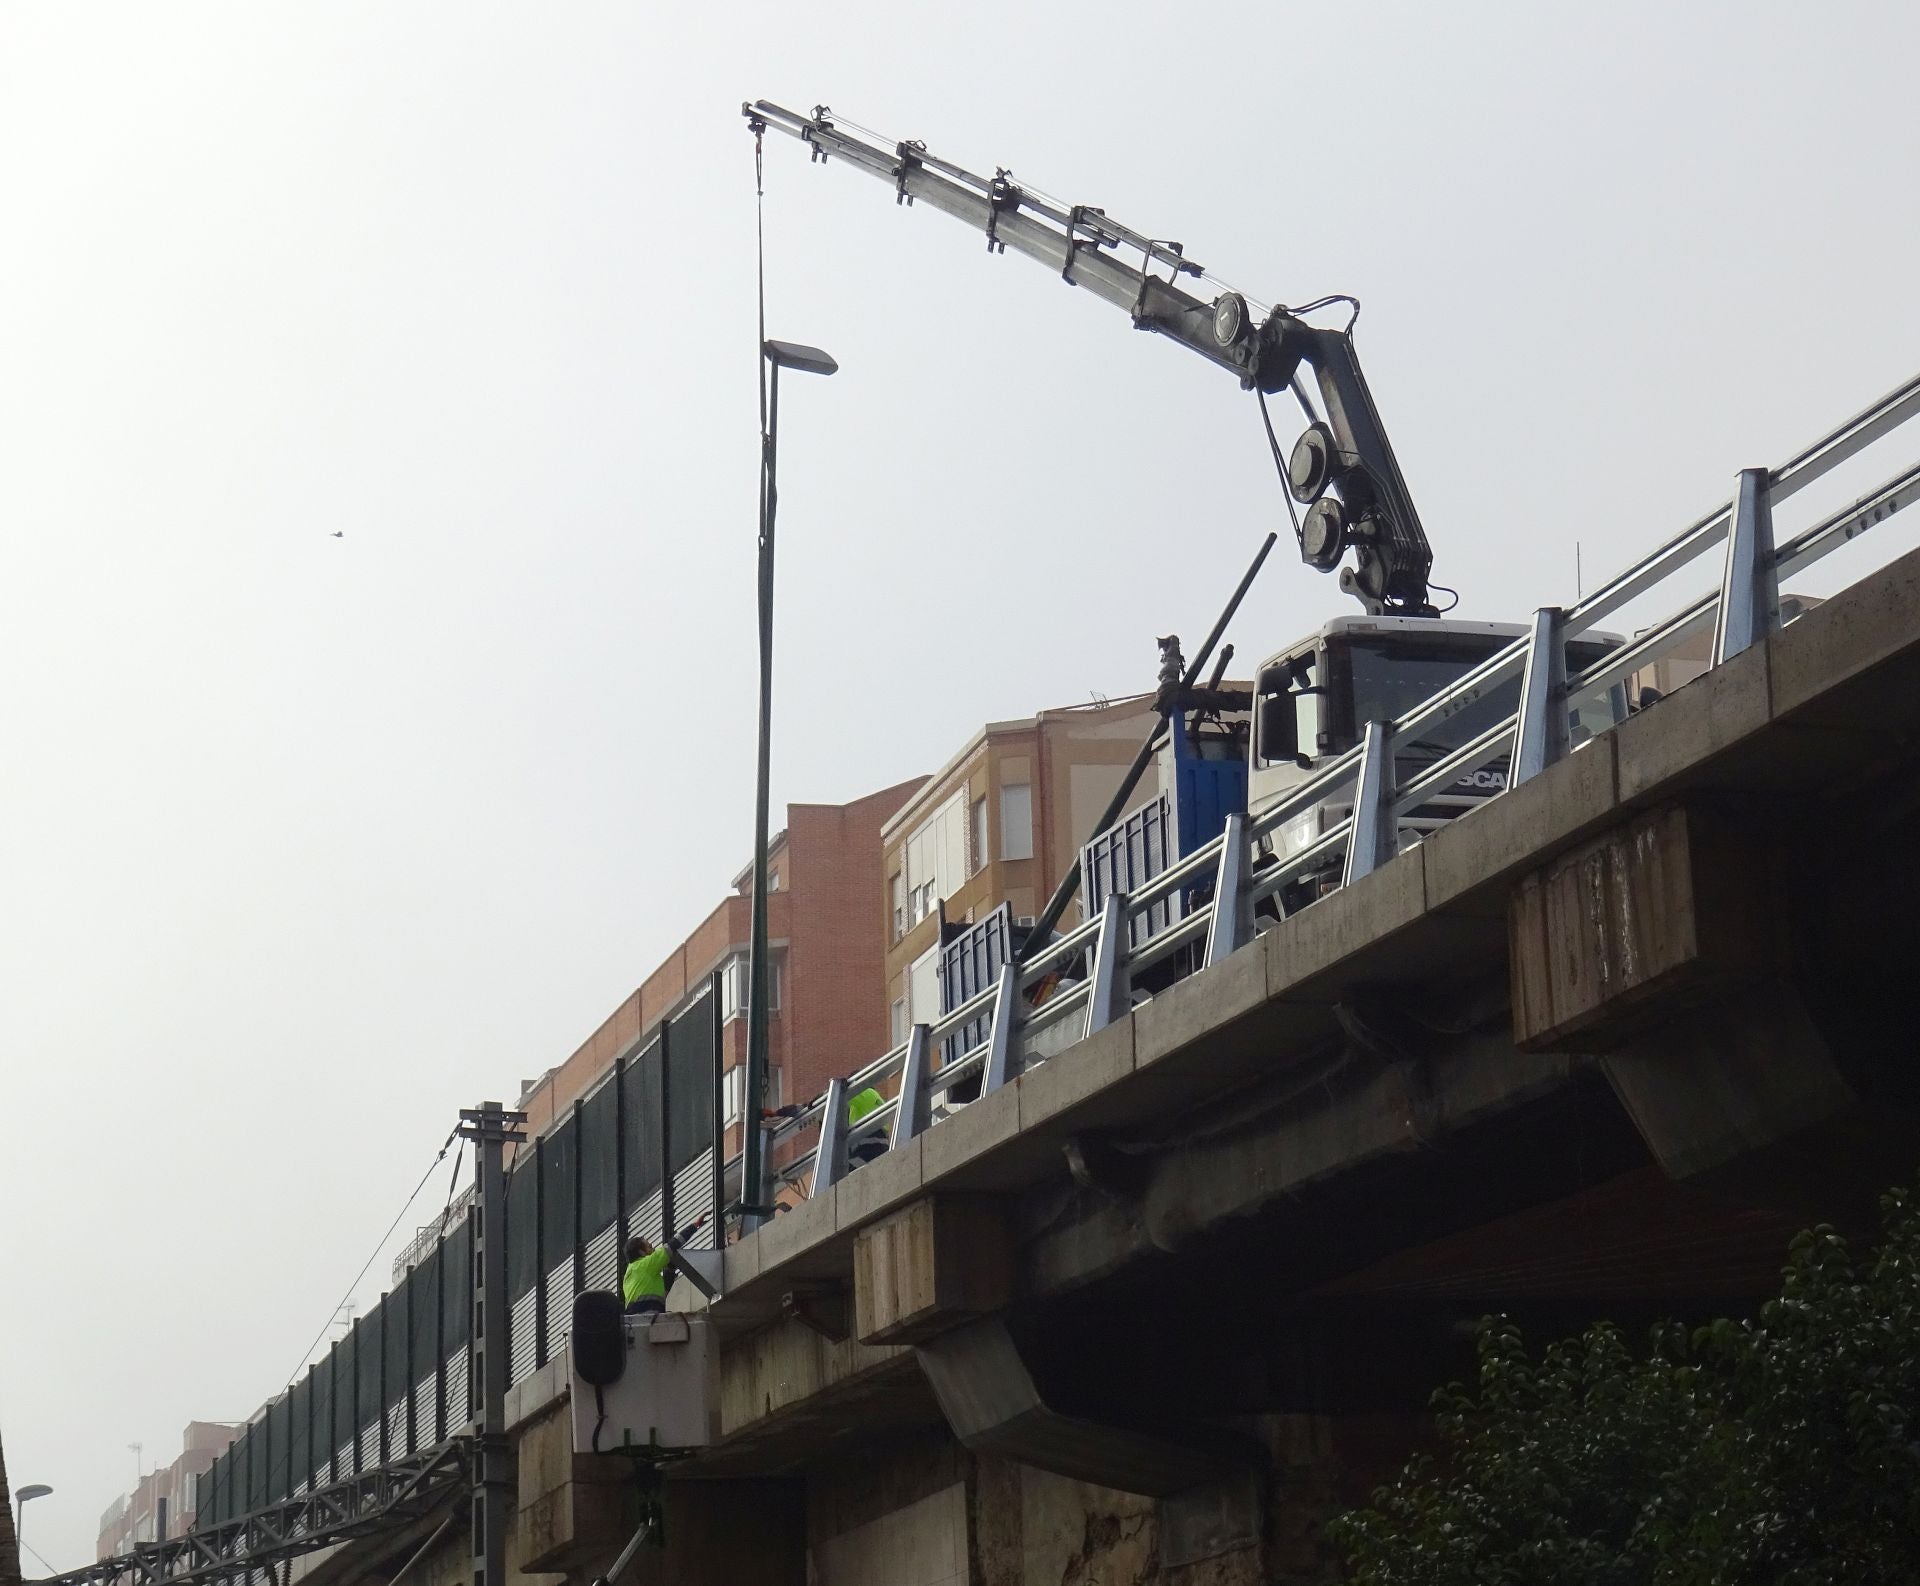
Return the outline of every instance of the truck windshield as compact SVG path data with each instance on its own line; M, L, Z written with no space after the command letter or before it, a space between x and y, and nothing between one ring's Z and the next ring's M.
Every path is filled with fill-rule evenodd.
M1350 654L1355 733L1371 720L1394 720L1432 697L1503 645L1497 639L1468 645L1395 640L1352 644ZM1517 709L1520 683L1517 677L1471 700L1462 700L1460 709L1424 728L1419 745L1446 752L1461 746Z
M1378 640L1351 644L1350 657L1355 733L1369 720L1394 720L1435 695L1509 642L1492 638L1473 642L1436 643L1431 640ZM1424 727L1418 743L1405 746L1447 752L1464 745L1518 710L1520 683L1518 676L1471 699L1464 699L1453 713ZM1615 703L1606 691L1578 699L1570 712L1571 741L1575 746L1615 723ZM1576 643L1569 646L1569 666L1576 671L1605 650L1607 646Z

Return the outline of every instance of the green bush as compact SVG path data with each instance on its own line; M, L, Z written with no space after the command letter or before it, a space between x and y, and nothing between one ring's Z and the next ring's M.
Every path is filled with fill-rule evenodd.
M1860 1260L1825 1226L1793 1240L1781 1292L1750 1321L1718 1320L1694 1330L1663 1324L1638 1351L1605 1322L1532 1358L1518 1330L1502 1318L1481 1324L1477 1384L1436 1394L1441 1453L1417 1459L1365 1509L1339 1517L1331 1535L1365 1586L1838 1586L1920 1584L1920 1212L1906 1191L1885 1197L1885 1237L1873 1257Z

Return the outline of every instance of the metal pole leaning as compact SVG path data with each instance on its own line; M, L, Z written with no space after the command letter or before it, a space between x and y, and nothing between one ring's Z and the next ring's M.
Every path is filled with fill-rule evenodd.
M1235 813L1226 817L1219 865L1216 874L1213 899L1213 909L1204 956L1204 967L1210 967L1224 959L1252 938L1251 910L1247 903L1246 884L1249 862L1249 847L1245 814Z
M1356 784L1343 886L1357 881L1394 856L1396 849L1392 827L1390 739L1386 723L1371 721L1366 724L1361 761Z
M900 1149L931 1125L931 1105L929 1049L929 1026L921 1022L912 1026L902 1072L899 1102L893 1122L889 1149Z
M1737 486L1714 634L1712 661L1715 667L1762 639L1778 626L1778 599L1771 508L1771 478L1767 468L1741 470Z
M1559 608L1541 607L1534 613L1525 662L1509 786L1518 786L1565 756L1569 747L1565 647L1562 636L1563 614Z
M838 1182L846 1172L847 1115L846 1082L844 1077L837 1076L829 1080L823 1103L813 1171L810 1182L809 1197L817 1195Z

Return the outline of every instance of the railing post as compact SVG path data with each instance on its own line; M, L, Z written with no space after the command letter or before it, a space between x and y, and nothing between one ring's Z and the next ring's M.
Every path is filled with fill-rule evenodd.
M1778 596L1771 511L1771 472L1763 468L1741 470L1733 505L1720 598L1716 616L1712 660L1715 666L1737 655L1778 627Z
M1535 611L1528 643L1508 785L1517 787L1567 755L1569 748L1569 734L1565 648L1562 638L1562 613L1559 608L1543 607Z
M1085 1031L1089 1037L1129 1010L1131 1005L1130 982L1125 966L1130 944L1128 940L1128 899L1126 894L1113 892L1105 899L1099 933L1095 944Z
M847 1118L847 1081L837 1076L829 1080L823 1103L813 1171L808 1196L816 1196L839 1181L846 1172Z
M1350 885L1370 873L1398 852L1393 829L1391 803L1393 777L1390 762L1390 740L1387 724L1372 720L1366 724L1360 764L1356 782L1347 857L1342 885Z
M1224 959L1252 938L1251 911L1247 906L1245 884L1250 860L1245 814L1234 813L1227 816L1221 840L1222 846L1213 893L1213 910L1204 955L1204 967L1210 967Z
M912 1027L903 1068L897 1108L890 1139L890 1149L899 1149L928 1128L931 1120L931 1100L929 1062L929 1026L919 1022Z
M1019 978L1017 966L1011 960L1002 966L991 1019L981 1089L982 1096L1002 1087L1013 1074L1013 1043L1016 1029L1015 1016L1019 999Z

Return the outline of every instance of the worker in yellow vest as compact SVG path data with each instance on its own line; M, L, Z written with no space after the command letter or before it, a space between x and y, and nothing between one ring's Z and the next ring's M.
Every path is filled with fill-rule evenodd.
M688 1240L706 1220L704 1215L657 1247L638 1233L630 1237L626 1247L626 1263L622 1278L622 1295L626 1314L638 1314L664 1311L666 1292L674 1276L669 1267L673 1251Z
M852 1165L862 1165L885 1153L889 1146L884 1132L877 1132L852 1141L849 1147L849 1160ZM883 1105L885 1099L877 1089L868 1086L848 1099L848 1126L854 1126Z
M848 1098L848 1124L851 1128L886 1103L886 1098L874 1087L868 1086ZM861 1165L885 1153L888 1148L887 1134L883 1130L852 1142L847 1149L851 1165ZM779 1108L763 1110L761 1117L766 1120L799 1118L807 1109L799 1104L790 1104Z

